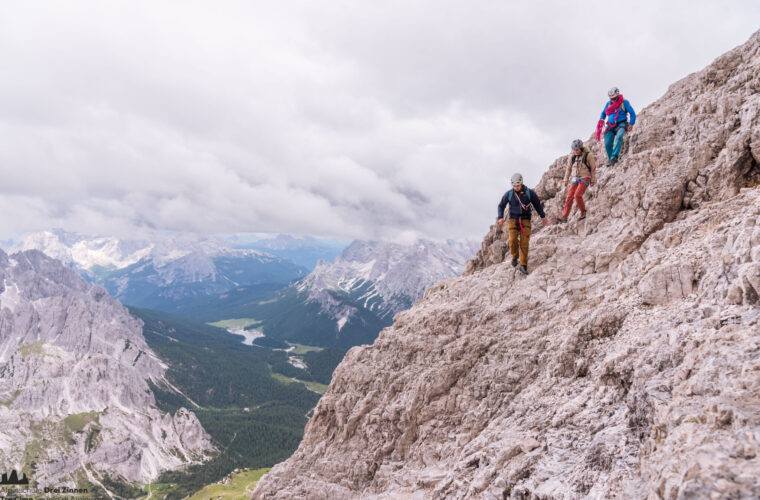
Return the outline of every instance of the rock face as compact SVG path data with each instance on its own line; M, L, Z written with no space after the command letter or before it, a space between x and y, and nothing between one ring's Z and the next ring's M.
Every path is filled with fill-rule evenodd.
M165 384L165 367L145 344L140 322L134 318L100 286L90 286L73 271L35 249L9 256L0 250L0 445L0 470L22 469L38 486L66 484L73 487L84 478L97 485L104 475L133 482L147 482L163 471L201 460L213 449L209 438L193 413L181 408L174 416L158 412L148 381Z
M383 330L374 345L352 349L335 372L329 390L317 406L298 451L263 478L252 498L760 498L760 185L760 31L745 44L674 85L662 98L642 111L618 166L600 168L597 187L590 189L588 218L538 230L533 238L527 278L503 263L506 248L494 225L463 277L433 285L413 308L397 315L393 327ZM565 157L554 161L535 190L555 214L563 202L562 176Z

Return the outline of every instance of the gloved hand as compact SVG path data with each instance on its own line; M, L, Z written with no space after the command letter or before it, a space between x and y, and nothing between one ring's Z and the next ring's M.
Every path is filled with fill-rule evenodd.
M604 126L604 120L600 119L598 122L595 135L596 141L599 142L601 138L601 134Z
M632 125L628 125L627 127L627 131L631 131L633 127Z

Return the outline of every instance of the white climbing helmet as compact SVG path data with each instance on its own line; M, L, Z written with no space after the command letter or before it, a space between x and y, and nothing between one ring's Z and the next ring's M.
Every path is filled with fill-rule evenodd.
M618 97L620 93L618 87L612 86L608 91L608 96L610 99L614 99Z
M511 184L514 185L521 185L523 182L523 177L520 173L516 173L512 175L511 180Z

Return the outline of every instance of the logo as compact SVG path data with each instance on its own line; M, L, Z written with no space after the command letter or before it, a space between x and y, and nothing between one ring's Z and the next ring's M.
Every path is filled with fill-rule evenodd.
M99 500L100 496L89 494L89 490L85 488L73 488L65 486L57 486L53 485L34 488L29 486L31 480L24 472L19 479L19 473L14 469L9 473L3 473L0 482L0 500L32 500L40 498L44 498L62 500ZM64 494L71 496L50 496Z
M0 485L29 485L29 480L24 472L19 480L17 472L14 468L11 472L9 476L6 472L2 474L2 480L0 480Z

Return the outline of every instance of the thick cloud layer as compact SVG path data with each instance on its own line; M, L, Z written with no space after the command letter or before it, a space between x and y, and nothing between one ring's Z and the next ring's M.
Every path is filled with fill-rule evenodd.
M202 233L281 232L326 236L377 238L407 233L435 237L480 237L495 216L495 207L512 172L521 171L532 185L552 159L565 152L572 138L590 136L610 85L618 85L638 110L661 95L669 84L747 39L760 19L760 4L752 0L722 4L705 1L601 3L596 2L394 1L382 2L333 1L329 2L2 2L0 14L0 239L52 227L96 234L130 235L151 229Z

